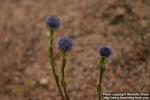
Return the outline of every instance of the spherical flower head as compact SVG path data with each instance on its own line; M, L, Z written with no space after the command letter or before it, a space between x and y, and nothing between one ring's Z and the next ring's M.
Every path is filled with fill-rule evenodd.
M69 51L71 50L73 46L73 42L72 39L71 39L67 37L60 37L58 40L58 48L64 52Z
M47 20L47 23L48 27L56 29L57 28L60 26L60 19L56 16L49 16Z
M104 46L104 47L99 48L99 54L103 57L107 58L111 56L112 54L112 48L108 46Z

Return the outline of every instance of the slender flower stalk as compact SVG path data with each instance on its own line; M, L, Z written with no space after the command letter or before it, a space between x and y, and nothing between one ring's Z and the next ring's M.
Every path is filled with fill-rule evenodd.
M53 54L53 40L54 42L53 37L54 33L54 29L59 27L59 18L55 16L50 16L48 19L47 23L49 31L50 31L50 38L49 36L50 43L49 50L48 51L50 60L50 64L52 68L53 74L58 88L61 96L62 100L66 100L64 98L64 96L59 83L59 78L55 70L55 60Z
M101 100L102 86L102 81L103 75L105 71L105 65L104 67L105 62L105 58L103 57L102 56L99 62L99 73L100 71L99 76L99 85L97 91L98 91L99 99L100 100Z
M62 77L61 84L63 88L65 94L66 100L69 100L69 96L67 92L67 91L66 87L67 89L66 85L67 86L64 74L64 72L66 64L66 53L64 52L62 52L62 63L61 70L62 74L61 72Z
M67 62L66 59L66 53L72 49L73 44L72 40L66 37L61 37L58 41L58 47L61 51L62 55L62 60L61 73L62 77L61 84L63 88L65 94L66 100L70 100L67 90L67 83L66 82L64 72L65 74L64 70L65 72L65 67Z
M99 85L97 87L98 96L98 100L101 100L102 96L102 89L103 91L102 85L102 81L104 73L106 68L105 67L105 59L111 56L112 54L112 49L110 47L106 46L99 49L99 51L100 57L101 55L99 62Z

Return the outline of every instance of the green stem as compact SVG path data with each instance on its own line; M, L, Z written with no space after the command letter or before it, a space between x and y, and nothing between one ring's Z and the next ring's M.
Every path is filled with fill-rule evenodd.
M62 79L61 84L63 88L65 94L66 100L69 100L69 96L67 92L66 85L67 85L65 80L64 71L66 64L66 52L62 51L62 65L61 69L62 75Z
M59 78L57 74L56 73L54 65L55 67L55 61L53 55L53 37L54 31L51 27L50 29L50 45L49 49L48 53L49 51L50 63L52 67L53 74L56 82L56 84L59 90L62 100L66 100L64 98L64 96L59 84Z
M104 67L105 61L105 57L101 57L99 65L100 74L99 75L99 90L98 94L99 96L99 100L101 100L102 92L102 81L103 75L105 71L105 65Z

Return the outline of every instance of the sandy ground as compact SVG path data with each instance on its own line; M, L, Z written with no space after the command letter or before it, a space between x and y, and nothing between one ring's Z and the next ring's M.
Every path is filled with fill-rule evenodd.
M107 69L104 76L104 81L103 83L104 91L117 92L150 92L150 16L150 0L0 0L0 100L60 100L60 96L53 77L51 68L48 62L49 59L47 53L48 45L48 31L46 25L46 18L50 15L58 15L61 19L61 26L55 34L56 37L63 36L70 36L74 41L74 48L68 55L68 61L66 69L66 77L68 84L68 90L72 100L89 100L97 100L96 87L98 83L98 68L97 68L99 56L97 49L103 45L109 45L113 47L113 56L107 60ZM59 74L60 66L60 52L56 47L55 52L56 59L58 63L56 67ZM39 82L44 79L44 80L48 80L48 84L44 86Z

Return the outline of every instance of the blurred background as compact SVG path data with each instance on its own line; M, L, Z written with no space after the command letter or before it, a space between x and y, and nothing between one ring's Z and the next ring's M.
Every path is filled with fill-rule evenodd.
M97 49L103 45L109 45L113 47L114 52L112 58L107 60L107 68L104 77L103 86L105 91L110 92L150 92L150 0L0 0L0 100L60 100L60 96L56 85L54 79L51 68L48 61L49 60L47 52L49 44L48 37L48 32L46 24L47 16L56 15L60 17L61 21L61 26L55 34L56 37L63 36L70 36L74 41L74 47L68 56L68 61L66 69L66 79L68 83L68 90L72 100L89 100L97 100L96 90L96 86L98 83L98 76L99 74L97 68L99 56ZM60 71L60 52L56 47L55 52L55 56L58 63L56 67L58 72Z

